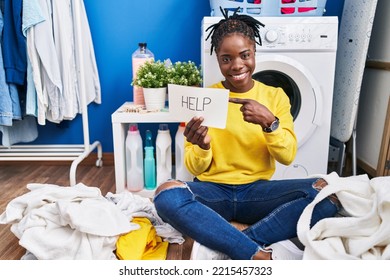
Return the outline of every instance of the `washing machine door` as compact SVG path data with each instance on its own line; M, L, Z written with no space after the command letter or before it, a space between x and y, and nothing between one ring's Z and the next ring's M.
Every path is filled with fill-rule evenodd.
M290 99L291 107L291 112L294 119L294 129L297 136L298 143L298 147L302 146L310 137L315 131L320 124L322 117L322 93L318 84L309 70L297 61L287 56L274 54L261 54L256 59L256 68L252 78L268 85L282 87Z

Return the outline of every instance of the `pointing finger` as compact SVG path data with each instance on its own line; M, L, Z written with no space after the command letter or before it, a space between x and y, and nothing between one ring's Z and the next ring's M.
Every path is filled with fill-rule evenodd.
M250 100L249 99L237 98L229 98L229 102L237 104L241 104L243 105L247 104Z

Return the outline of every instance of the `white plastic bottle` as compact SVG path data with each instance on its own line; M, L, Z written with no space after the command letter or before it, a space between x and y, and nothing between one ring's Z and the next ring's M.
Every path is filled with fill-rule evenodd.
M184 163L184 144L185 140L184 137L185 123L181 122L179 126L175 136L175 178L182 181L192 181L194 176L188 171Z
M143 145L142 140L137 124L130 124L125 143L126 157L126 177L127 189L130 191L141 191L144 185L143 174Z
M157 186L169 179L172 178L172 141L168 124L160 124L159 127L156 139L156 160Z
M154 55L147 47L147 43L138 43L139 46L137 50L133 52L132 57L132 64L133 80L136 76L136 74L140 66L144 64L147 61L153 61L154 59ZM137 86L133 86L133 103L136 105L145 105L144 97L143 94L143 90L142 88Z

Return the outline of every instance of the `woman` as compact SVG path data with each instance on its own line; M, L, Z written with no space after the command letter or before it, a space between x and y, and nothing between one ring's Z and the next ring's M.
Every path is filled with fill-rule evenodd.
M289 99L282 89L268 86L252 79L252 75L255 69L255 57L256 43L261 44L259 28L262 24L250 16L235 13L229 18L225 12L223 20L213 26L207 39L211 36L211 51L215 50L221 72L226 79L212 86L216 88L225 88L230 90L227 124L225 129L218 129L202 126L202 117L195 117L188 122L184 134L186 138L185 162L188 170L196 176L194 182L169 181L160 185L156 191L154 202L159 215L178 230L196 241L194 246L199 250L198 258L264 259L298 259L302 257L298 249L285 240L296 237L296 224L303 210L326 184L325 180L316 178L287 180L270 180L275 170L275 161L288 165L294 160L297 150L297 142L293 127L293 119L291 115ZM337 198L329 198L316 207L313 224L323 218L332 216L338 211Z

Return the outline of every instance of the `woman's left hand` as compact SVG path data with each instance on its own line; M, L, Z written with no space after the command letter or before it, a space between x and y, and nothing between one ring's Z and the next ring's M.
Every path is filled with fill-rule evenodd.
M269 126L275 119L274 114L265 106L256 101L251 99L235 98L229 98L229 102L237 104L241 104L240 111L242 112L244 120L250 123L258 124L264 128Z

